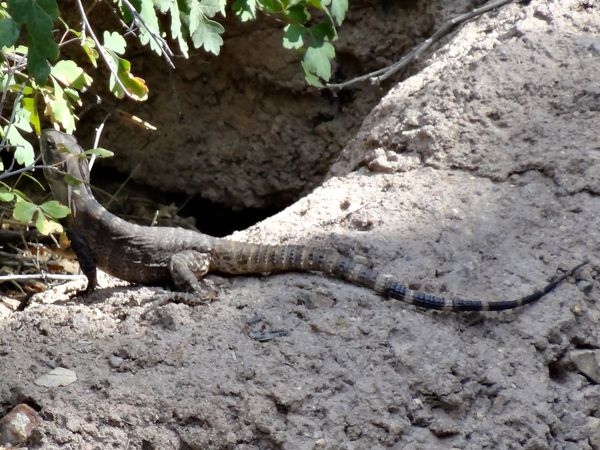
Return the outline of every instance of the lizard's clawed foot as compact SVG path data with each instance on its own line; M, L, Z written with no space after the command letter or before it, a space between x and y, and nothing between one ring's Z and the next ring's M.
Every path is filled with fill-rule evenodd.
M213 292L208 293L200 292L193 293L181 292L171 292L167 294L161 294L166 298L163 300L163 304L171 302L172 303L180 303L185 304L189 306L207 305L218 298L218 294L213 295Z
M195 292L168 291L166 290L156 296L152 308L152 310L169 303L179 303L191 306L208 305L219 298L220 289L216 286L214 282L206 279L199 280L202 288Z

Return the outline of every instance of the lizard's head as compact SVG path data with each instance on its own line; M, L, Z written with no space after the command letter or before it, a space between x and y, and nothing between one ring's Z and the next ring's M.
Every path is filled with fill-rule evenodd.
M70 196L70 191L73 185L77 186L84 191L89 191L89 168L87 160L82 149L75 138L71 135L63 133L53 129L46 129L42 131L40 139L40 148L44 166L44 175L52 191L54 198L64 204L69 204ZM71 177L69 185L65 178L66 173Z

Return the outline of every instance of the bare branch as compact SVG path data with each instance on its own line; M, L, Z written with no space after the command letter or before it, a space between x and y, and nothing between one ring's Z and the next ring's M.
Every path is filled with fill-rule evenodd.
M333 90L340 90L352 85L365 81L369 81L374 84L378 84L403 69L414 60L418 58L434 44L452 31L459 25L500 6L517 1L518 0L495 0L481 7L456 17L446 22L429 38L414 48L397 62L385 67L369 73L341 83L329 83L325 86Z
M95 137L94 139L93 148L98 148L99 144L99 141L106 122L110 116L111 114L112 113L108 113L105 117L101 123L96 129ZM97 155L93 153L89 161L89 170L91 173L91 171L96 160Z
M3 245L11 243L21 243L30 241L34 241L45 244L51 245L54 242L50 236L43 235L36 230L29 230L17 231L2 229L0 229L0 241ZM5 259L14 254L8 254L4 252L0 252L0 256L1 256Z
M92 28L89 22L87 17L83 6L81 0L76 0L84 25L85 30L86 29L98 48L100 55L118 84L121 88L126 96L132 99L136 98L130 94L127 89L119 78L115 70L112 66L110 62L106 53L106 49L101 45Z
M148 27L144 20L140 16L138 12L128 0L122 0L129 10L135 22L144 27L146 30L161 49L162 55L169 66L173 69L175 69L175 66L172 61L170 57L175 56L165 40Z
M45 280L65 280L69 281L74 280L82 280L86 279L85 275L78 275L56 274L51 274L41 273L39 274L18 274L6 275L0 276L0 282L10 281L27 280L36 280L40 279Z
M33 164L13 171L10 170L10 168L1 174L0 175L0 180L1 180L15 176L25 172L32 171L36 169L43 169L48 167L49 166L41 165L37 165Z

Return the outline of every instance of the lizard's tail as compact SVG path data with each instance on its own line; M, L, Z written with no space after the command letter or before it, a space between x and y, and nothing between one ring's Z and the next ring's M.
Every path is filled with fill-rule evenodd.
M590 261L585 261L564 274L557 277L543 288L531 294L515 300L493 301L450 299L413 290L395 280L392 275L382 274L355 260L341 255L337 251L298 245L287 245L275 246L252 244L226 240L218 240L215 245L215 250L212 260L213 269L225 273L234 274L267 273L294 271L304 272L317 271L371 289L382 296L395 299L424 308L451 311L496 311L516 308L537 301Z

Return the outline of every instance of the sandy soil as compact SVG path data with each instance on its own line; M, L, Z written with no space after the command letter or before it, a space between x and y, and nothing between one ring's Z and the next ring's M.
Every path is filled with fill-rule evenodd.
M76 286L61 286L38 296L27 310L14 314L3 306L0 327L0 404L3 412L22 401L36 407L44 420L32 437L31 448L104 449L585 449L600 448L600 388L572 359L573 351L600 349L599 267L600 157L597 128L600 121L600 14L594 2L566 1L507 6L495 16L484 17L464 27L421 73L396 86L381 102L331 171L337 175L283 212L233 237L255 242L302 243L332 247L347 255L370 258L374 266L417 288L446 295L492 300L519 297L543 285L555 274L589 257L590 265L535 305L509 312L457 314L425 311L380 298L367 290L318 275L288 274L264 277L209 278L217 284L218 300L205 307L153 303L159 289L127 285L103 277L102 288L86 299L69 299L67 290ZM76 371L77 382L56 389L37 386L33 381L56 366ZM264 342L254 339L260 332L281 332L282 336Z

